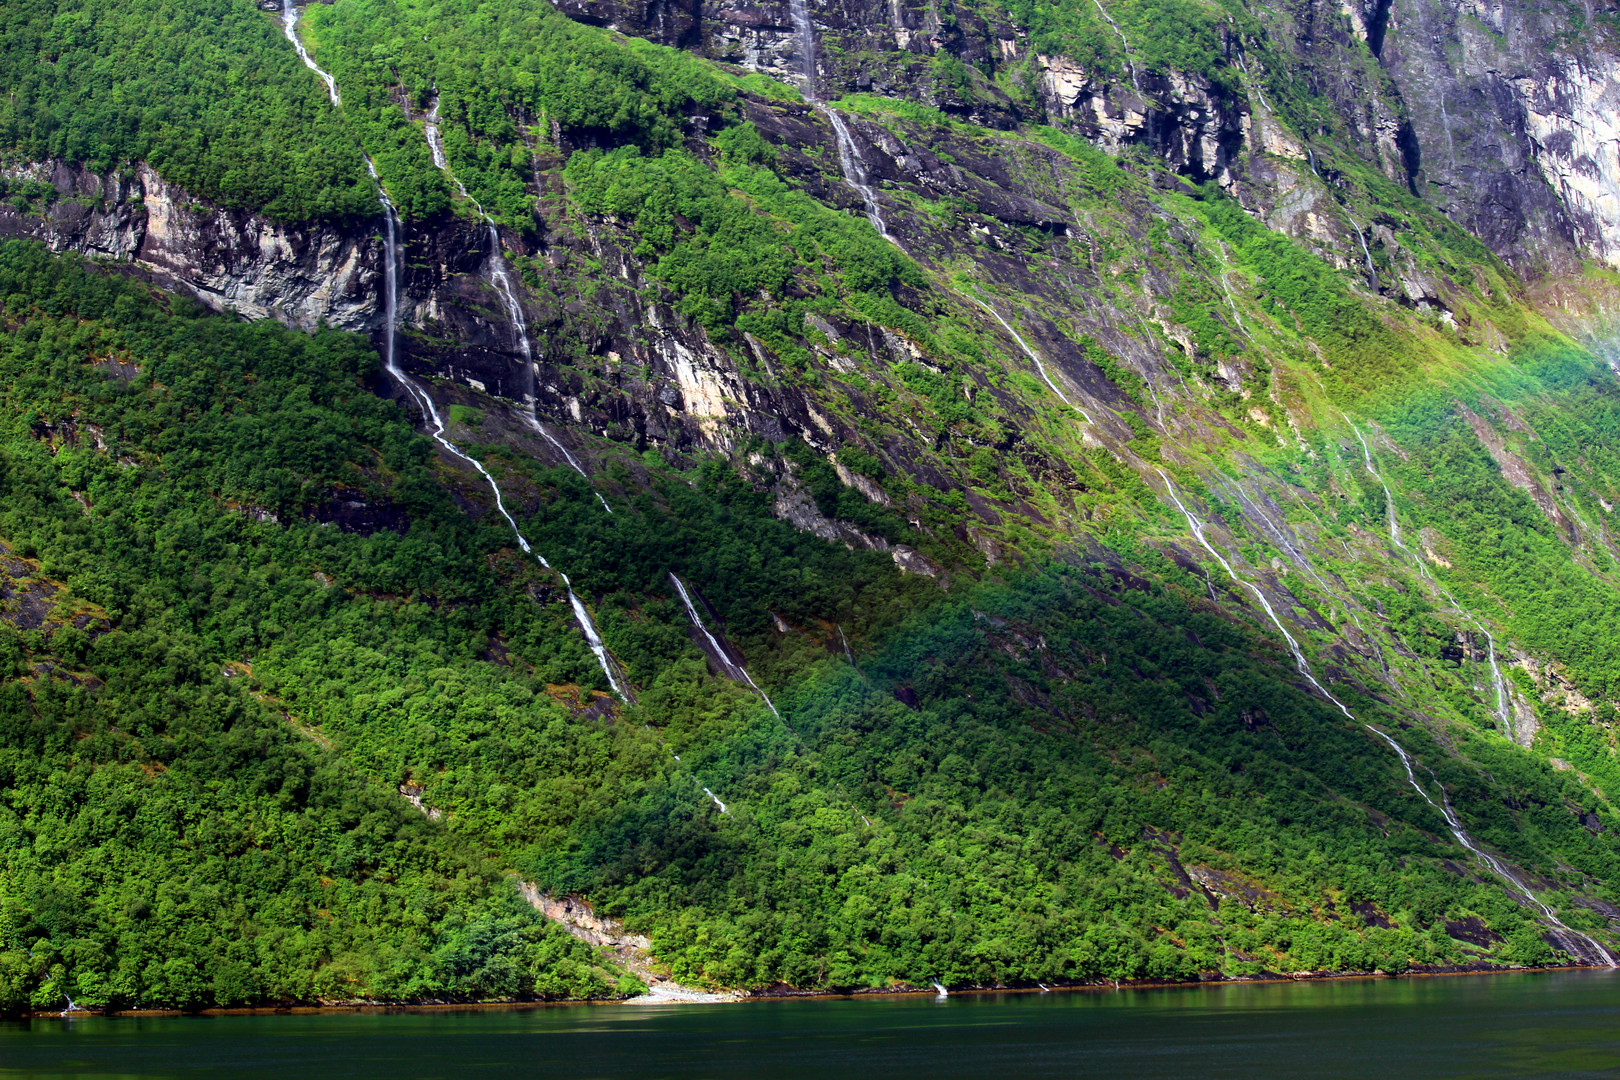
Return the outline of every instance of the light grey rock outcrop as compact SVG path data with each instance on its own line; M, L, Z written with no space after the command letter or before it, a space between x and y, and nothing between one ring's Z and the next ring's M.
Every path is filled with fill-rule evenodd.
M130 170L102 175L57 161L9 168L7 177L49 182L59 196L41 214L0 203L0 236L41 240L54 250L74 250L131 264L168 288L193 296L216 311L234 310L250 318L273 317L308 331L324 324L351 330L372 330L379 320L378 275L382 261L379 243L366 227L282 224L259 214L229 211L200 202L141 162Z

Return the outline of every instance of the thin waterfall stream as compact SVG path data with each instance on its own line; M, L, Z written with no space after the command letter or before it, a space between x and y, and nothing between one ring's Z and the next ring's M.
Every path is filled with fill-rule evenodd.
M863 198L867 218L882 237L900 247L888 231L874 192L868 181L864 166L847 126L837 111L823 101L816 88L815 38L806 0L790 0L790 13L800 40L802 73L804 77L804 96L814 109L827 119L835 134L835 141L844 180Z
M1341 416L1350 427L1361 445L1367 470L1379 483L1386 499L1386 514L1390 538L1393 544L1413 562L1421 579L1431 583L1441 595L1478 630L1486 636L1488 645L1488 661L1497 697L1496 715L1505 733L1512 737L1513 727L1508 712L1509 699L1503 676L1497 663L1494 637L1478 618L1462 606L1450 592L1435 578L1421 558L1402 541L1397 513L1390 489L1371 458L1369 445L1355 424L1341 411Z
M1284 517L1281 524L1273 520L1271 513L1249 496L1241 482L1223 476L1248 517L1259 522L1263 532L1298 566L1313 578L1327 596L1343 604L1346 613L1361 634L1377 651L1381 669L1387 677L1389 672L1377 643L1366 631L1349 600L1330 584L1316 569L1308 556L1292 538L1292 531Z
M727 670L727 674L735 681L744 682L757 693L774 715L780 718L780 714L767 694L753 680L743 665L733 660L722 645L709 630L695 606L684 583L672 570L668 575L678 594L692 623L708 642L717 659Z
M396 338L399 248L397 238L397 215L370 157L365 156L366 168L376 184L385 222L385 369L410 395L433 427L429 435L454 457L472 466L485 481L493 493L497 510L506 521L524 553L534 558L547 570L555 570L542 554L534 551L505 506L502 492L497 482L479 461L464 452L446 436L444 422L429 394L397 365ZM613 692L623 701L630 702L631 697L616 676L613 662L587 609L572 588L568 574L556 570L563 582L575 617Z
M449 167L437 121L439 100L437 94L424 116L425 135L436 166L442 170L460 192L475 208L485 224L491 244L491 279L504 301L509 319L514 325L529 375L533 378L534 364L524 318L506 268L495 221L471 195ZM557 571L567 587L571 608L592 650L615 692L622 700L631 701L623 687L615 678L614 665L589 612L573 590L567 575ZM539 421L534 412L535 395L530 393L527 419L530 425L564 456L569 465L588 481L588 475L577 460ZM729 813L728 806L711 790L694 777L694 781L724 816ZM544 566L551 567L544 557L530 551L529 546L513 522L513 530L525 552L530 552ZM475 460L473 465L488 478L500 504L500 491ZM600 493L592 491L610 515L612 510ZM775 707L756 685L756 690L775 713ZM672 759L680 765L682 759L670 749Z
M815 39L808 9L808 0L790 0L790 12L800 41L801 61L805 96L815 110L826 118L833 129L842 173L847 183L860 194L865 204L867 218L882 237L904 253L905 247L888 232L873 190L868 182L863 162L846 124L838 112L821 99L816 89ZM1022 350L1035 364L1043 380L1058 398L1080 413L1087 423L1093 422L1088 412L1070 399L1051 378L1043 361L1018 332L988 304L972 294L959 289L955 291L971 300L990 314L1015 339ZM1134 84L1136 71L1132 65L1131 71Z
M506 508L500 487L481 463L462 451L445 434L444 422L427 391L399 367L396 354L396 334L400 251L397 214L371 157L361 150L366 169L376 187L384 222L384 369L401 385L432 426L431 437L451 455L468 464L485 480L494 495L496 508L508 524L524 553L536 559L542 566L557 573L565 585L573 613L612 690L623 702L633 701L614 671L614 664L587 609L572 588L570 579L533 549ZM282 18L284 32L308 68L324 80L333 105L340 105L340 94L332 76L317 66L297 35L297 9L293 0L286 0Z
M1272 623L1283 637L1301 675L1344 715L1378 737L1393 749L1401 761L1410 786L1427 803L1442 815L1450 832L1459 845L1478 857L1524 905L1538 908L1567 953L1591 964L1593 954L1601 958L1602 966L1616 967L1614 958L1603 945L1584 933L1570 929L1500 860L1484 851L1465 830L1450 804L1449 797L1441 784L1442 802L1436 804L1416 779L1412 759L1405 749L1389 735L1370 724L1358 720L1346 705L1317 680L1297 641L1282 622L1262 589L1236 574L1230 563L1210 544L1203 531L1206 526L1182 502L1172 481L1162 469L1157 469L1172 501L1183 516L1197 541L1223 568L1234 582L1248 589L1256 598ZM1577 944L1577 938L1591 948L1590 954Z
M1121 41L1124 50L1125 62L1131 78L1132 84L1138 95L1142 95L1142 90L1139 80L1137 70L1131 57L1132 52L1130 44L1123 31L1102 5L1101 0L1092 0L1102 17L1114 31Z
M524 316L511 279L495 220L470 193L450 168L438 123L439 98L436 93L424 116L424 132L434 163L451 181L461 195L473 206L485 225L490 243L489 271L491 281L502 300L509 320L514 327L531 389L527 401L528 410L524 417L527 424L561 454L570 467L589 483L590 477L576 458L539 420L536 412L538 396L534 393L535 363ZM611 515L612 509L603 496L593 488L593 492L603 508Z
M316 64L299 37L296 29L299 13L295 0L283 0L282 23L284 34L294 47L299 57L308 68L320 77L327 87L332 106L341 105L340 97L334 77L322 69Z
M1092 423L1092 418L1086 410L1072 401L1055 383L1050 376L1042 360L1021 335L990 305L971 293L965 291L960 293L988 312L1015 340L1028 357L1033 361L1046 384L1058 398L1081 414L1086 423Z
M508 317L515 329L525 362L525 370L533 380L534 363L524 318L507 270L495 221L469 192L449 167L438 123L439 98L436 93L424 116L424 132L435 164L474 207L486 226L491 246L490 264L492 282L503 299ZM592 651L621 700L630 700L614 675L612 660L587 609L572 589L567 575L558 571L568 589L571 607ZM579 475L589 481L589 476L571 452L541 424L535 412L536 394L530 393L526 419L532 428L550 443ZM724 816L729 813L728 807L717 795L694 776L693 780ZM774 705L743 671L743 676L776 714ZM614 512L601 494L592 490L609 515ZM660 738L676 764L682 764L680 756ZM703 630L708 634L687 600L688 611ZM519 541L527 553L529 546L519 532ZM671 575L686 600L685 588ZM534 554L543 565L550 567L544 557ZM720 657L727 655L716 645Z

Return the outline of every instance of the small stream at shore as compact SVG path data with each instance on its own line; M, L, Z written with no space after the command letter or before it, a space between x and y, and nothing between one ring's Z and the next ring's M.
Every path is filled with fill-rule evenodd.
M233 1076L246 1078L611 1077L926 1077L930 1080L995 1077L1274 1078L1385 1080L1389 1077L1613 1077L1620 1066L1620 973L1560 972L1467 977L1382 979L1084 992L766 1000L732 1005L591 1005L447 1011L83 1019L0 1023L0 1078Z

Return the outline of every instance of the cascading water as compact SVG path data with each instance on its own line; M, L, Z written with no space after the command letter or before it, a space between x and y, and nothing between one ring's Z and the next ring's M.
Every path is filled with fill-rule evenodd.
M827 120L833 129L842 173L847 183L860 194L865 205L867 218L881 236L903 252L906 248L888 232L873 189L870 185L858 150L842 117L819 97L816 86L815 38L806 0L790 0L790 11L799 38L805 99ZM1059 389L1048 373L1043 361L1021 336L987 303L968 293L961 293L986 310L1013 336L1027 356L1035 363L1044 381L1058 398L1077 410L1088 424L1092 421L1090 415ZM1131 72L1134 85L1137 75L1132 64ZM1159 411L1162 424L1162 405Z
M361 152L368 172L375 184L385 226L384 307L384 368L404 389L432 426L431 437L453 456L471 466L491 488L498 511L507 522L523 552L535 558L544 567L557 573L563 582L574 617L615 695L627 703L635 703L615 671L615 665L587 608L572 588L570 579L533 549L506 508L500 486L478 461L463 452L446 437L444 423L428 393L398 366L396 354L399 249L397 214L371 158ZM283 21L284 31L307 66L325 81L334 106L341 102L334 78L315 65L296 35L297 12L292 0L286 0ZM503 265L493 279L506 300L526 358L531 356L523 321ZM449 172L439 135L435 108L427 139L436 165ZM490 218L457 181L457 187L478 209L490 229L493 258L500 264L498 235ZM556 447L582 476L586 475L577 460L530 415L534 426ZM706 786L702 792L714 802L722 815L730 813L725 804Z
M1376 290L1379 286L1379 276L1375 265L1370 254L1370 250L1360 225L1354 217L1345 208L1345 216L1350 222L1356 234L1359 243L1363 250L1369 277L1369 284Z
M534 379L534 359L526 328L526 321L511 280L495 220L468 191L450 168L437 121L439 100L436 94L424 117L424 131L434 163L448 177L459 192L475 209L485 224L490 244L490 278L502 300L509 321L515 328L517 341L523 356L526 375L532 383ZM589 476L571 452L543 426L535 412L535 394L530 392L528 402L529 410L524 418L528 425L562 455L569 466L589 482ZM611 515L612 509L600 493L593 491L603 508Z
M888 232L873 190L868 181L863 162L846 125L837 111L822 103L815 103L815 107L827 118L835 133L842 173L846 182L860 194L865 204L867 218L882 237L897 246L901 246Z
M790 11L800 43L802 72L804 79L804 96L816 111L826 118L834 131L836 147L844 180L863 198L867 218L882 237L899 247L898 243L888 232L873 190L868 181L864 166L847 126L837 111L823 103L816 89L815 38L806 0L790 0Z
M1085 422L1089 423L1093 420L1084 409L1076 404L1063 393L1051 378L1042 360L1019 333L990 305L968 291L961 293L989 313L1016 341L1020 347L1036 366L1047 385L1058 398L1081 414Z
M1366 631L1348 600L1318 572L1309 558L1293 541L1291 529L1284 523L1279 525L1265 508L1251 499L1241 483L1230 480L1231 488L1248 517L1259 522L1264 533L1298 566L1312 577L1327 595L1343 603L1346 613L1365 639L1377 649L1377 645ZM1381 651L1377 651L1382 672L1389 678L1389 672Z
M473 205L485 224L491 245L490 268L492 281L503 300L509 320L515 328L527 371L532 379L534 368L532 350L528 340L525 320L509 276L495 222L450 169L437 120L439 100L436 96L424 116L424 131L435 165L444 172L464 198ZM587 609L572 589L567 575L558 571L568 589L570 604L590 648L617 695L626 700L625 691L615 677L612 660ZM588 475L573 454L542 425L534 411L535 395L530 393L526 418L530 426L558 451L572 468L588 481ZM722 815L730 814L726 804L711 790L694 777L694 782L717 807ZM686 596L684 587L672 575L694 621L707 634ZM743 671L743 676L776 714L774 705ZM609 513L613 511L601 494L593 491L603 508ZM520 533L519 540L526 552L530 550ZM679 764L682 758L671 750L672 759ZM542 565L550 566L542 556L535 555ZM727 655L716 645L716 651L723 659Z
M1133 86L1140 97L1142 91L1136 68L1131 58L1132 52L1130 44L1123 31L1107 12L1100 0L1092 0L1102 17L1110 26L1121 40L1124 51L1126 65L1130 74Z
M545 568L554 570L544 556L534 552L506 507L500 487L480 462L460 450L445 434L444 422L428 393L397 365L395 344L397 315L397 272L399 260L396 213L370 157L365 156L367 171L376 183L385 222L385 302L384 359L385 369L409 394L433 428L429 435L454 457L470 465L486 481L494 496L497 510L507 522L523 551L533 557ZM590 648L616 696L625 701L631 700L614 672L614 665L587 609L572 589L569 576L557 570L564 583L572 609Z
M1363 450L1365 468L1378 481L1385 496L1388 527L1391 542L1412 561L1420 578L1432 584L1439 593L1478 630L1486 636L1488 645L1488 664L1491 671L1497 698L1496 714L1504 732L1511 736L1513 728L1508 711L1509 698L1503 677L1497 662L1493 635L1474 615L1460 605L1453 595L1435 578L1421 558L1404 544L1391 491L1372 461L1369 445L1357 427L1343 412L1339 413L1356 436Z
M726 669L726 673L735 681L744 682L759 695L775 716L781 716L767 694L754 682L744 666L732 660L721 644L707 628L681 579L671 571L668 575L682 601L690 620L706 639L718 660Z
M429 395L397 365L395 335L397 314L399 248L396 212L371 158L362 154L367 171L376 185L385 225L384 243L385 253L384 279L385 289L384 365L389 374L403 387L433 426L431 437L455 457L469 464L482 476L494 494L497 510L508 523L524 552L533 556L548 569L552 569L544 557L534 553L505 506L500 487L479 462L464 453L445 436L443 422ZM567 588L572 608L590 647L616 695L627 701L626 693L613 672L611 660L589 613L573 591L567 575L559 573ZM285 0L282 23L285 35L307 67L323 79L334 107L342 103L334 78L315 63L297 35L298 11L294 0ZM436 128L430 142L437 163L442 156Z
M284 34L292 44L304 64L321 78L328 90L331 102L335 107L341 104L340 97L334 77L322 69L315 63L298 36L296 26L299 16L295 0L284 0L282 22Z
M1523 903L1540 911L1569 954L1589 963L1593 955L1600 957L1603 967L1616 967L1613 956L1596 940L1563 924L1549 907L1533 895L1527 886L1498 859L1482 850L1462 826L1441 785L1442 803L1436 804L1416 779L1410 755L1390 736L1376 727L1358 720L1345 705L1316 679L1298 643L1279 618L1265 594L1256 586L1236 574L1231 565L1209 542L1203 532L1205 525L1181 501L1173 483L1163 469L1158 469L1173 502L1186 520L1196 540L1223 568L1235 583L1249 589L1286 642L1300 674L1347 718L1358 723L1389 745L1401 761L1410 786L1429 805L1441 814L1455 840L1464 848L1476 856L1507 885L1509 891ZM1589 953L1578 946L1577 939L1591 948Z

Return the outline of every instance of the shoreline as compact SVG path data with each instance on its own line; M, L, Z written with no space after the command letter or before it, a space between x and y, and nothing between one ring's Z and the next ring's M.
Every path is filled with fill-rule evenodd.
M75 1020L97 1018L148 1018L346 1014L359 1013L421 1013L499 1010L519 1011L566 1007L644 1006L661 1008L698 1004L734 1004L795 1000L856 1000L870 998L932 998L942 996L932 989L865 989L850 991L801 990L788 988L714 993L719 1000L683 1001L676 999L649 1000L649 995L618 999L565 999L549 1001L390 1002L360 1001L349 1003L299 1004L207 1008L196 1010L168 1009L139 1009L27 1012L16 1015L12 1020ZM1001 994L1045 994L1140 990L1185 990L1233 986L1339 981L1537 974L1616 970L1579 964L1532 967L1458 967L1400 972L1356 972L1276 974L1178 981L1160 980L1121 980L1041 986L966 987L948 992L950 997Z

